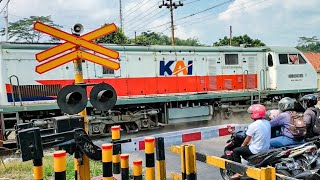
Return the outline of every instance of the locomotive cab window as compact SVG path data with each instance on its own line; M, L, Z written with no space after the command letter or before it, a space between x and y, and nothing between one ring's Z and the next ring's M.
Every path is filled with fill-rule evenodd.
M306 64L306 61L300 54L298 55L299 59L299 64Z
M272 67L273 65L273 61L272 56L269 52L268 57L268 67Z
M238 65L238 54L225 54L225 65Z
M288 64L288 55L286 54L279 54L279 60L280 64Z
M113 75L114 74L114 70L106 67L102 66L103 70L103 74L106 75Z
M299 64L299 62L298 55L296 54L289 54L289 64Z

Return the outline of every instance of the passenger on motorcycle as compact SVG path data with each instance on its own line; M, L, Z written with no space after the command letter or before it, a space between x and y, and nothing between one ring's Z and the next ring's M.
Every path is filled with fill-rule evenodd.
M273 119L280 114L280 111L276 109L272 109L274 110L268 110L266 113L266 118L264 119L271 120Z
M303 107L307 110L304 113L304 121L307 126L307 133L306 137L308 138L319 135L319 129L320 127L315 126L317 116L316 115L316 110L315 106L317 103L317 98L316 96L312 94L309 94L302 97L302 103Z
M254 104L248 108L248 113L251 113L250 117L255 121L249 125L246 132L246 137L244 141L241 146L242 147L235 148L233 151L233 157L234 161L241 163L241 157L239 156L244 156L246 157L265 151L269 149L271 133L271 129L270 124L265 118L264 120L266 113L266 109L263 105L259 104ZM231 178L237 178L241 175L237 174L236 174Z
M291 118L290 111L294 111L294 106L295 100L292 99L288 97L284 97L279 101L278 105L281 112L280 114L270 121L271 127L275 127L280 126L282 127L282 135L278 137L272 138L271 137L270 144L270 148L276 148L291 145L300 144L304 142L304 140L302 139L298 139L294 138L293 134L289 130Z

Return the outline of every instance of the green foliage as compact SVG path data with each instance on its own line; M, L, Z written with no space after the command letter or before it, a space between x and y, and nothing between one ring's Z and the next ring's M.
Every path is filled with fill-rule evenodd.
M96 43L100 43L117 44L128 44L130 42L128 37L126 36L121 28L118 28L117 31L109 35L104 36L96 40Z
M302 51L309 52L320 52L320 40L315 36L311 37L299 37L297 48Z
M10 22L8 28L8 36L9 40L13 38L15 41L19 41L31 43L38 43L43 36L43 33L40 32L33 29L33 25L35 21L39 21L48 25L51 26L58 28L62 28L62 26L56 24L51 20L51 16L31 16L28 18L24 18L15 22ZM3 27L0 32L2 36L5 35L5 30ZM58 41L58 39L52 37L49 41L54 42Z
M231 40L231 45L234 46L241 46L239 45L244 44L251 45L252 47L265 46L265 43L258 39L253 39L251 38L246 34L242 36L234 36ZM226 35L223 39L218 39L220 40L214 43L213 42L213 46L228 46L230 43L230 37L229 39Z
M172 44L171 39L171 37L164 35L160 33L152 32L142 32L141 35L137 36L136 40L136 44L151 45L170 45ZM185 39L175 38L175 45L178 46L202 46L204 45L200 44L198 39L191 38L184 40ZM134 42L134 40L131 41Z

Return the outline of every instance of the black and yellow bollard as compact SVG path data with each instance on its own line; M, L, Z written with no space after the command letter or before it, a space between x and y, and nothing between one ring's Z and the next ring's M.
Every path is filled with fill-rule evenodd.
M181 172L182 180L185 180L186 178L186 169L185 154L185 145L181 145L180 152L180 157L181 163L180 161L181 165Z
M165 157L164 142L164 138L162 137L158 137L160 138L156 138L156 157L157 163L156 161L157 173L157 179L160 180L165 180L166 178L166 172Z
M55 151L53 157L54 155L54 168L55 176L55 180L66 180L66 151L62 150L58 150L60 151Z
M40 159L34 159L33 162L34 167L33 168L34 180L42 180L44 179L43 168L42 158Z
M112 165L112 158L113 150L112 152L113 144L103 144L102 147L102 155L103 171L103 180L113 180Z
M146 180L155 180L155 169L154 152L154 146L155 138L153 137L146 137L145 140L145 147L146 171Z
M129 180L129 154L122 154L120 155L121 161L121 180Z
M114 144L113 147L113 161L112 159L113 165L113 174L120 174L120 158L121 148L121 144ZM112 141L120 140L120 126L113 126L111 127L112 137Z
M134 180L142 180L142 161L140 160L136 160L134 161L133 162L133 172Z
M195 161L195 153L193 153L195 149L192 145L189 145L185 146L185 156L186 168L185 166L186 170L186 179L189 180L196 180Z

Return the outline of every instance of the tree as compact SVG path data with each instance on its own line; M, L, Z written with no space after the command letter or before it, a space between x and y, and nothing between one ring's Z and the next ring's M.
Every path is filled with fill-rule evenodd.
M38 31L34 30L33 25L35 21L39 21L48 25L51 26L58 28L62 28L62 26L56 24L51 20L51 16L31 16L28 18L24 18L19 20L15 22L10 22L8 28L8 39L13 39L13 37L15 41L19 41L31 43L38 43L43 36L43 33L42 33ZM59 41L58 39L51 37L52 38L48 40L51 42ZM2 36L5 35L5 29L3 28L0 32Z
M242 36L234 36L231 40L231 45L234 46L240 46L241 44L245 44L249 45L253 47L261 46L265 46L265 43L258 39L253 39L251 38L246 34ZM223 39L218 39L220 40L214 43L213 42L213 46L228 46L230 43L230 37L229 39L226 35Z
M126 44L130 43L130 41L128 37L126 36L121 28L118 28L116 32L113 33L97 39L96 42L99 43L118 44Z
M299 37L298 43L299 44L295 47L302 51L315 52L320 52L320 40L315 36L311 37Z

